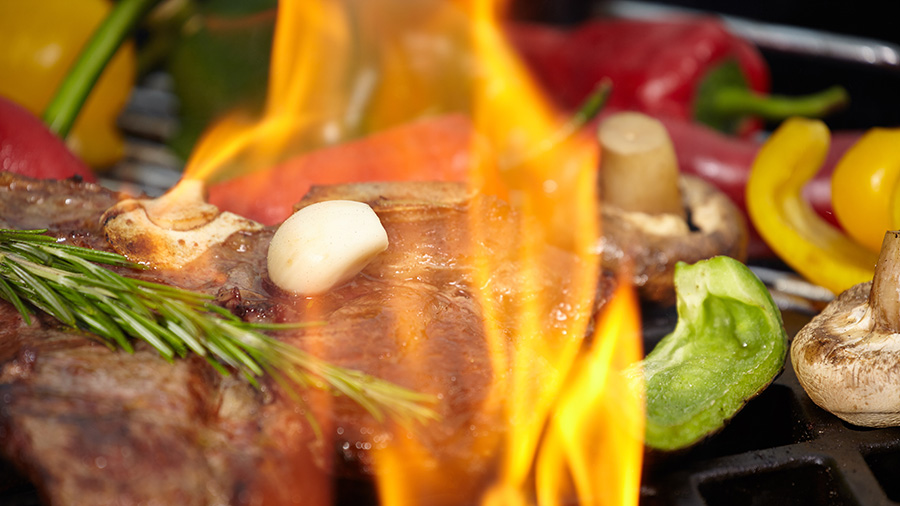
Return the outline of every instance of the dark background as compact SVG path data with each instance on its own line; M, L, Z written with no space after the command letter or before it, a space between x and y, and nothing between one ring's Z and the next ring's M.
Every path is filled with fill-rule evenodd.
M657 0L649 3L681 7L725 14L759 21L813 28L843 34L870 37L900 43L900 30L894 13L900 2L881 0ZM576 22L603 8L604 4L609 2L591 0L515 0L513 7L516 15L523 18L549 20L563 24Z

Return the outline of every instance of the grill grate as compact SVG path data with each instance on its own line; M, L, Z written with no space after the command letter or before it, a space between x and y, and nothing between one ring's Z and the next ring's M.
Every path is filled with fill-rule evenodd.
M772 505L796 506L805 505L890 505L900 503L900 481L897 476L900 465L900 428L870 429L851 426L813 404L798 382L789 362L782 375L759 396L749 402L724 430L696 447L678 455L648 455L641 492L641 504L646 506L681 505L715 506ZM785 313L788 334L793 336L807 317Z

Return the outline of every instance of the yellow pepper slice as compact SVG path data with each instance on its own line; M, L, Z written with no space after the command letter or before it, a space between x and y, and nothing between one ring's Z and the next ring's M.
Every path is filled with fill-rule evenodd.
M762 146L753 164L746 189L748 213L759 233L779 257L807 279L837 294L859 283L871 280L877 255L855 242L841 231L819 217L801 195L803 187L818 171L824 161L830 142L830 134L825 124L817 120L791 118L784 122Z
M16 1L0 2L0 43L3 49L0 53L0 93L40 116L88 39L112 9L111 2L104 0L41 0L34 2ZM135 81L136 61L135 50L132 43L126 41L109 63L89 96L66 140L70 149L89 165L95 168L109 167L124 155L124 139L116 124L119 113L124 108Z
M865 133L844 155L837 165L832 176L832 203L836 217L848 235L877 254L880 250L885 232L900 227L895 215L900 214L900 202L895 197L900 181L900 129L874 128Z

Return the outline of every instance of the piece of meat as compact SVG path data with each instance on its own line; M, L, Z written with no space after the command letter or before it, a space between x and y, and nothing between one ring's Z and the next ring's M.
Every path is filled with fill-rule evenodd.
M257 391L238 378L222 378L198 358L167 363L148 347L138 344L136 353L112 352L90 335L64 329L46 317L27 327L9 303L0 302L0 451L34 484L45 504L199 504L331 504L327 459L331 452L311 451L316 440L302 413L268 390ZM97 186L66 181L35 182L0 173L0 212L2 227L43 228L70 243L108 249L98 226L100 214L119 197ZM258 267L260 252L240 260L233 254L222 263ZM166 272L134 273L165 281ZM198 280L192 288L219 289ZM191 279L180 274L173 279Z
M304 407L267 382L258 391L237 378L222 378L198 357L167 363L148 347L139 345L135 354L110 351L92 336L63 329L45 317L27 327L9 303L0 304L0 453L33 482L46 504L331 504L334 479L371 480L372 449L393 442L392 424L380 422L350 400L311 390L301 394L323 430L318 439L307 421ZM440 421L411 429L447 475L448 503L474 497L493 473L495 449L504 432L499 405L487 404L493 372L485 335L481 302L473 287L487 280L491 297L504 303L500 316L517 304L516 293L525 271L517 257L515 221L508 206L493 198L468 194L462 185L439 183L373 184L315 188L301 206L319 199L344 198L370 202L388 232L390 247L351 281L319 297L295 297L281 292L267 281L264 258L273 229L234 236L179 272L136 271L129 274L215 294L224 305L245 319L272 321L303 319L324 323L276 335L335 364L356 369L436 397ZM45 228L67 242L108 250L98 225L99 215L120 197L93 185L71 182L33 182L0 173L0 226L19 228ZM576 260L568 253L546 246L537 282L553 296L542 304L549 324L562 324L567 310L567 278ZM495 268L484 274L475 271L472 237ZM514 323L500 321L508 346L515 346ZM598 306L609 295L611 282L598 283ZM488 234L473 234L472 219L490 228Z

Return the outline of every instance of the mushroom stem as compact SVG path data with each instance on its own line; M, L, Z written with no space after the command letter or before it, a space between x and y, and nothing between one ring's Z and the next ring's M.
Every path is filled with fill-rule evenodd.
M869 298L869 305L876 329L891 333L900 332L900 231L889 231L885 234L875 270Z
M599 127L598 136L601 147L600 193L605 204L615 206L625 211L652 214L673 214L685 219L685 213L678 181L679 171L673 146L667 131L661 122L649 116L634 112L626 112L612 115Z

